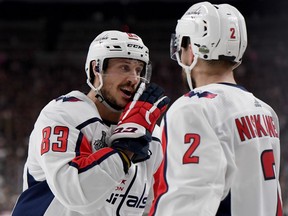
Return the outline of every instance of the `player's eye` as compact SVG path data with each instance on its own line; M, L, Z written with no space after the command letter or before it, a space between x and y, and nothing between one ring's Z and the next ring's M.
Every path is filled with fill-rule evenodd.
M124 73L129 72L130 68L128 65L120 65L119 67L120 71Z

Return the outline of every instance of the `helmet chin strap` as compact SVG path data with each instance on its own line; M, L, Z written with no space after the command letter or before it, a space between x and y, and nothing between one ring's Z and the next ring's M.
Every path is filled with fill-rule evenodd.
M105 99L101 92L101 90L100 90L96 92L96 96L95 97L103 104L109 109L114 112L115 112L119 113L123 111L123 109L116 109L111 106Z
M123 111L123 109L116 109L111 106L105 99L101 92L101 89L103 85L103 81L102 76L100 73L96 73L96 77L97 75L99 79L99 86L97 88L91 83L89 79L87 79L87 83L91 88L92 89L93 89L96 94L95 96L98 100L100 102L103 104L109 109L114 112L118 112L119 113Z
M192 69L194 68L198 60L198 56L194 55L194 59L191 65L189 66L186 65L182 63L179 56L179 52L177 52L176 55L177 61L179 65L183 68L186 74L187 82L189 86L191 92L193 89L191 74Z

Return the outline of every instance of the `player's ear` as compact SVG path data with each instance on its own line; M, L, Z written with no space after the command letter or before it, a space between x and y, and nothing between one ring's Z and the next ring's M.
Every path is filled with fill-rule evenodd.
M94 76L97 74L95 73L99 73L99 67L94 59L91 63L91 67L93 71Z
M99 66L97 66L97 64L95 60L93 60L92 62L91 60L90 66L90 70L91 84L92 82L94 86L99 86L99 76L101 76L99 72Z
M192 57L190 57L192 61L191 61L192 63L194 59L194 55L192 46L190 43L189 48L189 52L191 55L190 56Z

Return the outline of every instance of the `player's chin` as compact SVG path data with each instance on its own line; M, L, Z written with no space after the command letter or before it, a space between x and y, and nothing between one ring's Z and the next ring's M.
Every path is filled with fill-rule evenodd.
M131 99L125 98L120 98L122 99L118 101L117 105L120 107L125 108L126 105L130 102L131 102Z

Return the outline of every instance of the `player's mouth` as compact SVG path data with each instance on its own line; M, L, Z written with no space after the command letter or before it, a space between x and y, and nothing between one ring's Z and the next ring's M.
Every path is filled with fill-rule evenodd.
M131 99L134 94L134 90L130 89L132 88L127 88L124 87L120 88L120 89L123 94L121 95L126 99L128 100Z

